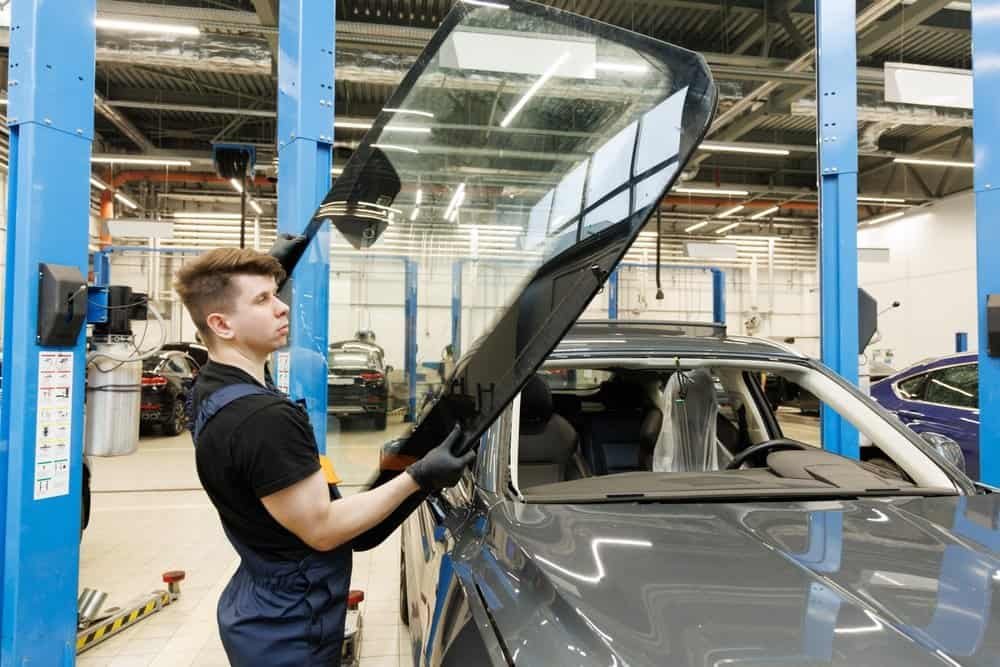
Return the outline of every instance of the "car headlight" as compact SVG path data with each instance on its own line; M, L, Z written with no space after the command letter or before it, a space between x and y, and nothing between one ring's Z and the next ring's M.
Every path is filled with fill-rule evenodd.
M941 434L929 432L925 432L920 434L922 438L947 460L958 468L964 472L966 469L966 463L964 455L958 443L951 438Z

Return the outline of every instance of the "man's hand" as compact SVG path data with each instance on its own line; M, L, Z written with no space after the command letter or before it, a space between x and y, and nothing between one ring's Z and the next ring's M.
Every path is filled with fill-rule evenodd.
M460 428L457 424L447 438L439 445L430 451L422 458L409 466L407 470L420 487L426 491L434 491L453 486L460 480L463 470L475 459L476 451L471 449L459 457L452 451L452 447L460 440L461 432Z
M285 271L287 277L290 277L296 265L308 246L310 241L304 236L285 233L280 233L277 237L273 245L268 254L277 259Z

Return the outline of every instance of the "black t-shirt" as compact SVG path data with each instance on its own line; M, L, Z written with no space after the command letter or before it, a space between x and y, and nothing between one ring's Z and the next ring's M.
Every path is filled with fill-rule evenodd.
M235 400L217 413L204 428L196 445L196 462L199 479L216 508L225 527L233 537L262 555L275 560L300 560L315 551L276 521L259 499L295 484L321 469L316 442L306 413L290 401L269 395L252 395ZM201 370L194 390L193 407L196 415L201 400L225 385L243 383L261 384L253 377L237 367L210 361Z

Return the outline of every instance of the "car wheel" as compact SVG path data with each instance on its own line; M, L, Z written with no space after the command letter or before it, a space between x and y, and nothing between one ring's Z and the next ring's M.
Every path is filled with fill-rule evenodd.
M387 428L387 413L383 412L378 414L374 418L374 425L376 430L382 431Z
M83 532L89 524L91 505L90 473L88 468L85 464L83 467L83 476L81 498L81 513L80 536L82 541Z
M401 545L400 570L400 605L399 610L401 621L404 625L408 626L410 621L409 614L406 580L405 553Z
M185 429L187 425L187 418L183 399L179 396L173 403L170 418L163 425L163 431L165 435L174 436L181 434Z

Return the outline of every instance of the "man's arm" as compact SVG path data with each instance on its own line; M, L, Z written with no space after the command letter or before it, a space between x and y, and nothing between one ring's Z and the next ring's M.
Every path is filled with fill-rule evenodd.
M373 490L330 501L328 486L322 471L318 471L312 475L282 490L262 498L262 502L270 514L283 526L312 548L321 551L329 551L349 542L355 537L383 521L407 498L421 488L407 471L392 480Z
M463 471L476 457L473 449L458 457L450 450L461 434L457 426L447 439L398 476L375 489L348 497L330 501L328 487L323 472L319 471L283 489L262 497L261 501L270 514L283 526L317 551L329 551L349 542L359 535L380 524L411 496L419 490L429 491L455 485Z

